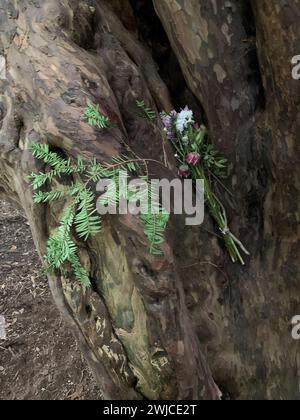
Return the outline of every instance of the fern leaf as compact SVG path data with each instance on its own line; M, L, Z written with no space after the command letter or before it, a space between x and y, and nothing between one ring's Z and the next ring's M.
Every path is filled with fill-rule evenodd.
M70 233L73 223L75 215L74 207L68 207L65 211L61 220L60 226L53 234L49 239L47 243L47 252L46 259L49 266L53 268L58 269L69 259L70 255L76 251L76 244L72 241L70 237Z
M160 213L156 214L152 213L144 214L141 215L141 220L144 226L144 232L146 236L150 242L150 253L154 255L162 255L161 247L165 240L165 236L164 236L167 225L170 215L161 209Z
M84 189L80 194L79 199L78 212L75 218L75 225L78 236L86 241L89 237L98 234L101 230L101 220L99 216L100 215L96 215L97 211L94 206L95 198L94 194L90 190Z
M79 181L62 190L52 190L48 192L37 191L33 197L35 203L45 203L58 200L67 194L72 199L72 203L64 212L59 226L53 233L47 243L47 253L45 259L50 270L59 269L62 273L67 272L66 263L70 264L78 282L86 287L90 286L89 276L82 264L77 253L77 245L73 239L71 232L74 225L78 237L86 241L89 237L98 234L101 229L101 220L95 208L95 194L85 186L91 181L96 182L104 178L112 180L112 182L102 199L104 205L118 204L121 196L129 201L141 201L144 206L144 213L141 217L144 227L145 234L150 243L150 253L161 256L161 246L164 241L164 233L169 219L169 215L161 207L153 189L141 189L137 192L130 192L127 187L121 190L121 178L128 178L128 172L136 172L140 167L138 160L123 155L113 158L112 162L99 164L96 160L87 163L79 158L75 164L69 159L64 159L56 153L51 151L48 144L32 144L31 149L34 156L51 167L51 170L46 173L32 173L28 178L31 182L34 190L37 190L56 177L60 177L64 174L85 174L88 178L86 183ZM100 113L99 108L90 102L87 107L86 116L92 124L102 128L109 127L109 119ZM145 106L143 101L137 104L145 117L151 120L155 119L155 112ZM141 176L141 181L148 182L148 177ZM153 204L155 198L156 205L149 210L149 203ZM224 163L221 159L218 163L220 168Z
M147 201L148 206L146 210L142 209L141 220L144 226L144 231L145 235L150 242L150 253L154 255L162 255L161 246L165 240L165 236L164 236L170 216L170 215L160 204L158 195L154 185L149 183L147 191L148 197L148 204ZM144 202L145 196L140 197L142 203L146 203Z
M34 143L29 146L33 155L36 159L40 160L56 169L58 172L61 168L65 171L69 170L71 174L72 169L71 160L69 159L65 159L59 156L57 153L50 151L50 148L48 144L44 144Z
M83 160L79 157L77 160L77 163L74 168L74 172L81 174L86 170L86 165Z
M140 116L147 119L152 122L156 119L156 114L154 110L146 106L145 102L143 100L141 101L136 101L136 103L139 113Z
M40 191L33 196L33 198L34 202L38 204L55 201L58 200L64 196L64 191L60 190L52 190L54 191L46 192L42 192Z
M77 280L82 286L87 287L89 288L91 285L89 277L87 272L83 266L82 265L77 254L75 253L70 257L69 261L71 265Z
M88 122L91 126L95 126L101 129L109 128L110 127L110 123L109 118L100 112L99 105L94 104L89 100L88 99L87 104L87 105L84 112L84 115Z
M70 174L77 171L81 170L84 163L80 162L80 168L76 166L73 166L70 159L65 159L61 158L58 154L50 151L48 144L37 144L35 143L30 146L30 148L34 157L42 161L53 168L52 170L48 172L33 173L27 178L31 183L34 190L39 189L49 181L50 183L55 177L59 177L64 174Z
M80 182L73 184L70 187L69 191L71 196L76 197L77 200L78 198L78 197L84 188L84 185Z
M90 282L88 274L80 262L77 252L77 247L75 242L71 238L71 229L73 225L75 214L74 205L66 209L64 213L59 227L49 239L47 243L47 253L45 259L47 264L50 269L58 269L62 272L66 271L63 266L66 262L70 263L74 271L75 276L78 282L86 287L90 287Z
M90 166L88 173L87 173L92 182L97 182L104 178L108 177L107 176L106 168L101 164L99 164L95 161L93 161Z
M51 181L52 180L54 176L53 171L46 173L41 172L39 173L33 173L29 176L27 178L30 182L33 189L36 190L40 188L44 185L45 185L47 181Z

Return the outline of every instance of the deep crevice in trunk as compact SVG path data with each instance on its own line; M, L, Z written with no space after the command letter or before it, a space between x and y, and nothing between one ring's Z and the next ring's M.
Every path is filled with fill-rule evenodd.
M177 58L171 46L169 39L163 26L159 18L156 13L152 0L129 0L134 11L140 41L150 49L152 56L159 68L159 73L162 79L166 84L170 92L173 104L176 109L184 108L187 105L193 109L198 120L203 121L205 117L203 108L198 100L188 87L179 63Z
M249 84L257 85L257 98L256 102L257 108L262 110L265 109L266 103L265 93L262 78L258 56L257 48L256 41L257 43L256 37L257 35L255 18L253 9L251 4L251 0L244 0L241 5L241 9L242 23L248 38L244 41L246 45L244 52L248 59L249 65L249 73L248 78Z

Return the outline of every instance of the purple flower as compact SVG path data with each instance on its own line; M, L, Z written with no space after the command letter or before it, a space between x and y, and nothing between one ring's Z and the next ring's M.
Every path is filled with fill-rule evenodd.
M164 114L161 114L161 119L165 127L165 128L169 129L172 125L172 117L170 115L166 114L162 113Z
M200 154L198 153L190 152L186 157L186 163L190 165L195 166L200 162L201 158Z
M170 140L175 140L176 138L174 128L174 122L177 115L176 111L171 111L171 114L161 113L161 119L164 126L167 134L167 138Z
M190 175L190 171L188 166L186 165L182 165L178 170L178 176L182 178L188 178Z

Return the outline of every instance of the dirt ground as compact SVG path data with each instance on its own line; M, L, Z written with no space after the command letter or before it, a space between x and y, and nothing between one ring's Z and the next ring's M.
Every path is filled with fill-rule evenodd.
M79 400L102 399L99 390L87 366L81 356L72 334L67 328L53 303L46 279L41 273L41 267L39 259L35 251L29 227L21 212L4 201L0 201L0 316L5 316L6 330L6 339L0 339L0 399L19 400Z

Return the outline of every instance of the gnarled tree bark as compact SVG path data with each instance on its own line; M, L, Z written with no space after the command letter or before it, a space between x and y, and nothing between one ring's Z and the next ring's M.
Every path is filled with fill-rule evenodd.
M178 220L172 220L162 259L148 255L142 228L134 217L106 218L102 235L86 243L80 243L80 255L93 281L93 290L84 290L72 279L48 276L56 303L72 325L106 399L219 399L222 393L236 399L273 398L299 398L299 362L296 343L292 341L289 329L291 319L300 305L297 263L299 256L299 147L296 141L300 123L297 107L300 96L300 84L291 77L291 58L297 54L297 44L300 38L300 3L293 0L269 2L265 0L240 1L156 0L152 1L173 50L158 43L156 35L146 43L143 34L144 19L136 14L144 2L92 0L39 0L29 1L0 0L0 190L23 207L30 223L37 249L43 256L48 235L62 210L55 204L40 207L33 204L31 188L24 177L39 168L27 149L32 141L46 142L69 156L107 160L123 151L125 142L140 156L163 160L162 140L158 132L136 116L135 101L140 98L159 110L170 110L179 98L174 84L158 66L160 48L162 61L171 53L170 66L174 61L174 52L187 85L188 98L199 107L196 112L204 112L212 140L231 162L231 172L227 185L235 195L224 194L234 232L239 235L252 252L245 268L232 264L217 239L209 234L211 220L206 220L206 229L183 229ZM107 131L94 130L87 125L82 116L87 98L99 103L102 111L116 124ZM152 167L157 176L169 176L174 167L172 150L166 148L169 170L163 171L159 165Z

